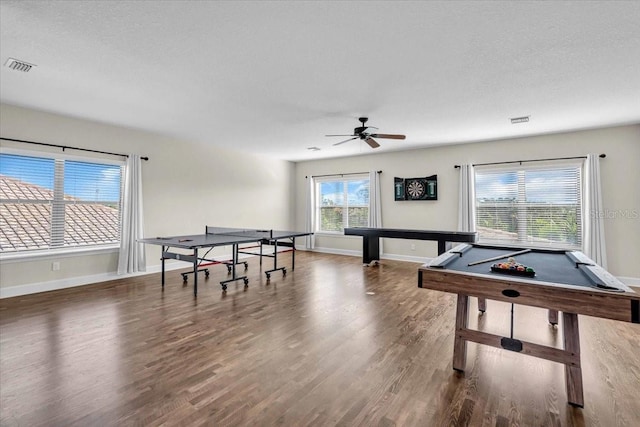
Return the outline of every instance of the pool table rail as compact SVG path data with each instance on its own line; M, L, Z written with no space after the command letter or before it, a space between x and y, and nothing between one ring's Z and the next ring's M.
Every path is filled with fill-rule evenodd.
M518 277L500 278L482 274L451 271L424 265L418 271L418 287L488 299L537 307L553 310L609 319L636 323L640 323L640 295L624 285L624 292L614 292L602 290L595 287L588 287L556 283L536 281Z

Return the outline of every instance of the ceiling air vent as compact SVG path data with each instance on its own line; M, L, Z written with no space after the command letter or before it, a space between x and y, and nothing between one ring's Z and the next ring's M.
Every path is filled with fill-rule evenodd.
M523 117L519 117L511 118L510 120L512 124L523 123L529 122L529 116L521 116Z
M18 71L25 72L29 72L32 68L36 66L35 64L31 64L24 61L13 58L8 58L8 59L5 64L8 68Z

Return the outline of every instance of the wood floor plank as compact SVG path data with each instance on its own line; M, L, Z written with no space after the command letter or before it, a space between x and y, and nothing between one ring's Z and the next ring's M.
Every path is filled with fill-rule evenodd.
M200 280L197 300L193 296L191 283L183 284L179 271L168 272L165 291L160 290L160 273L64 290L0 300L0 426L142 426L278 426L440 426L444 425L497 426L639 426L640 418L640 325L579 316L585 408L573 408L567 404L563 365L469 342L464 374L452 370L456 295L417 288L417 263L384 260L379 266L363 267L360 258L299 251L295 270L266 279L256 259L249 259L249 288L233 283L223 295L218 282L228 277L225 268L212 268L209 280ZM514 336L533 343L562 347L562 325L549 326L545 309L516 306ZM477 299L471 298L469 327L500 335L509 335L509 304L490 301L483 316L477 310Z

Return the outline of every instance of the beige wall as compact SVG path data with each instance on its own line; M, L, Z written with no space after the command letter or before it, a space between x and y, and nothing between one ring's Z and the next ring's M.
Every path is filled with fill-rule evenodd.
M580 156L592 153L604 153L608 156L600 161L606 218L605 225L609 270L617 276L640 279L640 180L640 125L635 125L542 136L447 146L418 150L376 154L347 158L301 162L296 164L296 200L304 201L305 176L327 174L381 170L382 214L384 227L455 230L457 226L458 171L453 165L465 163L478 163L559 157ZM393 178L428 176L438 174L438 201L394 202ZM384 253L390 256L411 258L436 256L437 249L434 243L384 239ZM361 238L317 235L315 247L334 251L361 251ZM296 204L297 228L304 229L304 203ZM396 141L389 141L384 144L403 144ZM412 243L416 245L415 250L411 250Z
M172 139L138 131L0 104L0 128L2 137L66 145L119 153L134 153L150 157L149 161L143 163L143 188L145 227L145 235L154 236L202 232L206 224L223 226L288 229L295 226L291 208L293 201L293 163L284 161L260 158L249 153L211 147L184 140ZM0 288L56 281L60 283L73 283L74 278L114 274L117 267L117 252L87 255L63 256L54 259L62 264L60 271L51 271L52 258L2 262L0 270ZM147 246L147 265L152 269L159 264L160 250L154 246ZM1 148L39 149L34 146L0 141ZM74 155L83 153L68 151Z

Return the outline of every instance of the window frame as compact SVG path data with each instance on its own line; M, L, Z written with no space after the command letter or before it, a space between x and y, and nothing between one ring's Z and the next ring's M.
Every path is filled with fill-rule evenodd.
M56 164L58 160L102 164L119 166L121 170L120 185L119 210L120 232L118 238L118 242L101 244L66 246L42 249L30 249L18 251L0 252L0 261L5 262L19 261L26 259L40 259L44 260L62 257L110 253L115 253L119 251L122 234L122 217L124 198L124 183L126 163L125 159L119 160L106 157L102 157L98 154L90 156L75 155L50 151L29 150L11 147L1 147L0 152L1 154L52 159ZM63 199L58 202L63 206L70 204ZM64 187L62 192L64 197ZM64 186L64 182L60 184Z
M577 180L579 200L578 199L579 231L578 236L580 240L578 244L572 244L568 242L554 241L549 244L532 241L491 239L483 238L478 231L478 243L492 245L503 245L519 247L529 247L547 249L583 250L584 246L585 218L585 161L581 159L563 159L561 160L551 160L539 161L528 163L522 163L510 162L506 164L486 165L475 166L474 169L474 221L477 232L480 225L478 223L479 216L478 211L479 205L477 191L477 182L478 172L502 172L506 173L510 172L517 173L520 171L548 171L571 168L576 168L579 175ZM524 206L528 209L531 206Z
M343 196L344 194L344 203L340 205L343 209L342 217L344 226L350 227L348 220L349 207L367 207L367 214L371 208L371 199L370 194L367 206L359 205L349 205L348 200L348 186L349 182L362 181L367 181L370 189L370 178L368 173L362 174L350 174L347 176L342 175L314 178L314 222L313 226L315 234L320 235L340 236L344 235L344 227L340 230L335 231L327 230L321 230L322 218L321 214L322 204L320 187L322 183L333 182L342 182L344 185ZM367 215L367 226L369 226L369 219L370 215Z

